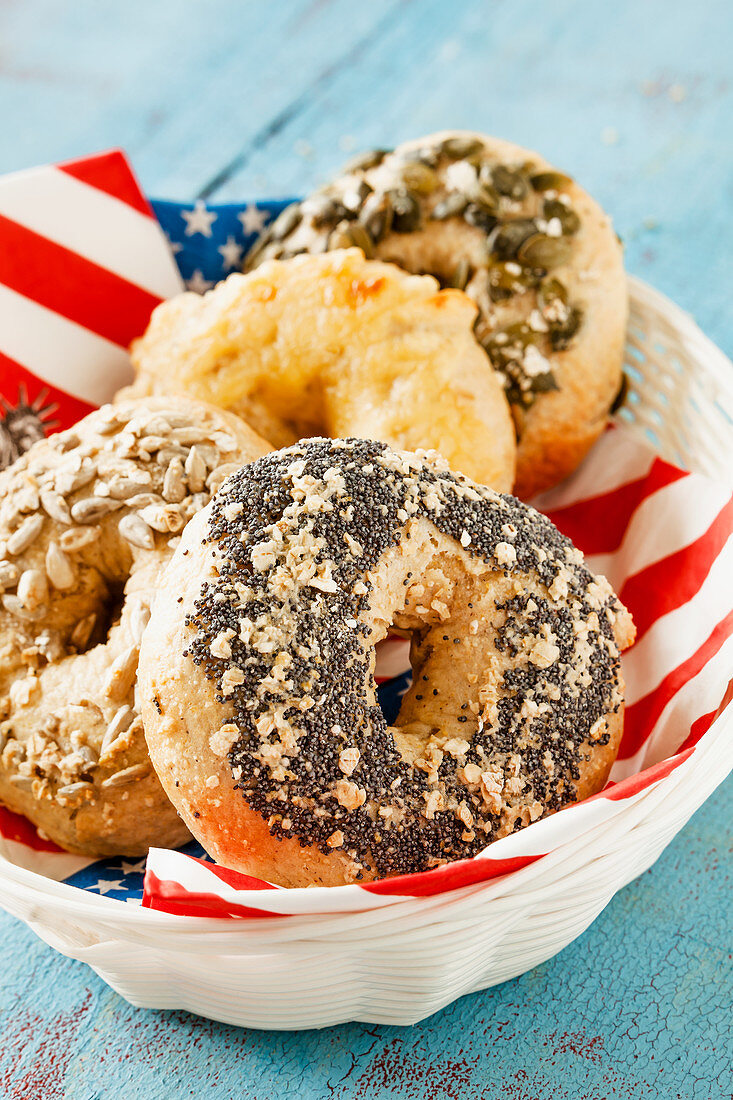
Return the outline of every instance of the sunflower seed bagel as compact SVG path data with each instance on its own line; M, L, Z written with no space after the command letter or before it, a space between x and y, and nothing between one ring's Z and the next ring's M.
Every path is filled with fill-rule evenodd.
M137 697L136 678L139 649L160 575L191 516L204 507L219 484L234 469L264 453L269 446L232 415L181 398L151 398L105 406L62 433L37 442L0 476L0 802L31 820L48 837L69 851L91 856L144 854L152 843L176 847L189 837L185 826L165 796L148 758Z
M466 131L445 131L399 145L394 151L372 151L354 159L340 177L303 201L289 206L268 229L246 259L245 269L253 269L265 260L356 245L368 255L396 263L408 271L434 274L443 286L462 288L480 307L475 333L502 379L513 412L518 440L516 494L526 499L558 482L577 466L603 428L622 381L622 361L628 306L621 247L608 217L584 190L536 153L497 138Z
M618 652L633 641L634 624L605 579L589 572L579 551L534 508L450 472L439 456L409 454L370 441L312 439L263 457L230 477L209 505L187 526L158 592L140 657L140 694L150 754L164 787L192 832L219 863L285 886L332 885L415 872L478 853L490 842L601 789L615 757L622 728L623 686ZM394 726L388 726L375 698L375 647L392 626L410 635L413 680Z
M501 490L510 490L514 478L516 445L510 410L497 375L490 370L486 354L473 338L476 305L458 290L441 290L433 277L409 275L393 264L367 260L357 248L316 256L303 254L285 262L269 261L248 275L233 274L205 295L182 294L156 307L146 333L133 345L132 358L138 376L130 392L182 392L236 412L276 447L287 446L306 436L357 436L380 439L402 449L437 449L454 468Z

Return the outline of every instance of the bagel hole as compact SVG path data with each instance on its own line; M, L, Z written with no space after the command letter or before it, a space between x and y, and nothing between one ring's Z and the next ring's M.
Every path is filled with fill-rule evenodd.
M420 590L416 597L424 605L419 611L414 604L393 610L388 636L407 638L410 642L410 669L377 686L377 699L394 738L395 746L406 761L413 761L422 756L431 740L445 738L470 739L477 725L479 712L499 689L493 641L502 628L505 616L500 604L514 593L512 583L502 576L484 574L452 576L450 560L439 554L415 573ZM432 608L435 591L451 610L447 616L441 608ZM391 670L385 668L377 674L388 676ZM425 542L431 548L431 538Z
M395 746L404 760L412 762L422 756L431 737L441 733L441 725L426 723L414 718L408 722L398 722L404 699L414 684L417 693L426 661L426 655L420 644L429 632L427 624L410 628L392 623L387 635L391 640L404 639L410 643L410 667L393 679L377 685L377 700L394 738ZM417 657L423 651L422 659Z
M113 627L120 622L125 596L125 586L123 582L108 583L108 597L97 616L94 633L98 634L100 643L106 642Z
M125 585L123 581L105 581L106 594L91 605L86 613L79 615L78 625L81 629L78 644L73 643L75 652L84 654L98 645L107 643L111 630L120 622L125 596ZM84 620L91 614L95 615L94 623L87 636L83 624Z

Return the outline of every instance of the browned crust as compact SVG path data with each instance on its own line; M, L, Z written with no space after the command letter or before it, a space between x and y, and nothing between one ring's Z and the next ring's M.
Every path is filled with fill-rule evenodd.
M516 457L515 431L503 387L473 335L476 305L457 290L440 290L434 278L410 276L395 265L366 260L357 248L318 255L301 255L285 262L270 260L248 275L234 274L203 297L186 293L157 307L145 335L133 345L133 360L138 376L131 392L182 392L236 412L276 446L287 446L308 435L381 439L399 449L439 450L453 468L500 491L509 491L514 481Z

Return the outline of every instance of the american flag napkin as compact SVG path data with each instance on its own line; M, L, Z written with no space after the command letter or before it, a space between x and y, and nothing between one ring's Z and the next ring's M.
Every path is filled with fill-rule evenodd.
M605 573L636 618L637 644L622 658L627 688L626 733L606 791L495 843L477 857L428 872L371 884L302 891L284 890L211 864L196 843L178 852L154 849L147 859L88 860L61 852L25 820L0 807L0 857L84 890L171 913L248 918L369 909L495 879L560 851L565 844L632 805L654 797L689 768L705 766L711 786L731 768L733 749L720 743L713 721L729 701L733 655L733 499L728 488L664 462L627 427L609 430L570 480L535 502L586 553L591 569ZM144 330L154 305L183 286L201 293L238 266L245 251L285 202L207 205L146 201L123 154L114 151L67 164L0 178L0 402L0 468L47 431L64 428L113 395L129 378L128 344ZM410 680L406 644L394 638L381 646L377 666L380 702L391 721Z
M68 163L9 174L0 180L0 469L11 462L31 443L49 432L66 428L111 397L132 375L127 349L132 339L143 331L156 304L183 289L181 278L158 222L123 153L112 151Z

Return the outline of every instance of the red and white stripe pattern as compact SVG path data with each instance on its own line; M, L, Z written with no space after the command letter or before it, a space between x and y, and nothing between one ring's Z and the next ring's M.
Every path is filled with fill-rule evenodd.
M628 430L608 431L574 477L536 502L587 555L590 568L607 574L636 619L639 640L623 659L627 690L625 733L609 786L600 794L491 845L479 856L425 873L348 887L284 890L176 852L154 849L148 858L143 905L173 914L253 918L363 910L484 882L515 871L561 850L565 844L599 825L612 829L614 817L663 788L665 781L702 759L707 731L728 701L733 657L733 505L730 490L701 476L685 473L658 458ZM397 639L386 656L392 675L404 669L405 649ZM714 746L708 748L706 768L727 767Z
M123 152L114 150L61 165L48 166L4 176L0 180L0 403L12 408L20 402L48 412L41 418L52 431L64 428L112 397L115 391L132 379L127 348L133 339L142 334L157 303L182 289L181 279L165 238Z

